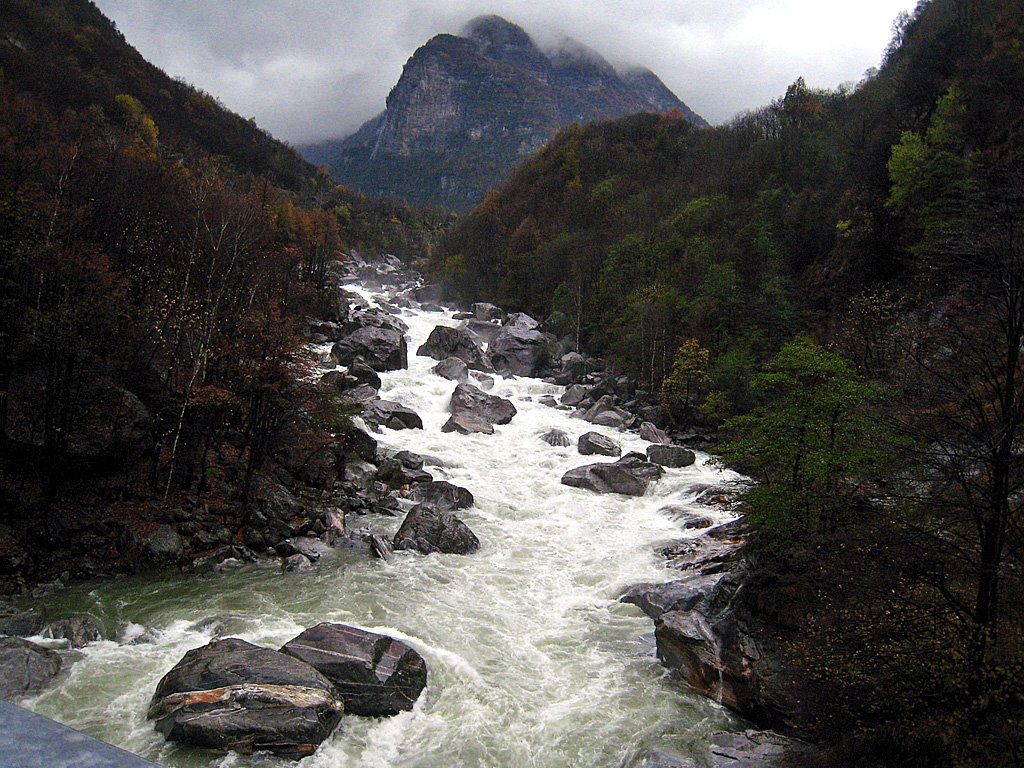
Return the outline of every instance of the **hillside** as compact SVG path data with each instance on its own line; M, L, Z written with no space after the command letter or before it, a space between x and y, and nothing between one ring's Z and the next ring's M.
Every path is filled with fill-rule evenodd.
M268 174L278 183L290 189L298 189L313 177L316 170L291 147L275 139L253 122L226 110L213 96L170 77L142 57L90 0L6 0L0 19L0 69L7 84L35 96L55 111L100 105L108 115L117 115L116 96L129 93L158 125L162 145L185 156L201 154L225 158L239 173Z
M303 148L306 157L329 166L339 180L368 194L396 196L414 202L442 205L457 210L467 210L504 178L510 169L568 124L641 112L678 110L691 122L702 127L707 124L684 104L648 69L635 69L621 75L597 53L570 39L550 55L540 50L523 30L498 16L480 17L469 24L463 36L438 35L417 50L407 63L400 79L387 98L387 109L346 139Z

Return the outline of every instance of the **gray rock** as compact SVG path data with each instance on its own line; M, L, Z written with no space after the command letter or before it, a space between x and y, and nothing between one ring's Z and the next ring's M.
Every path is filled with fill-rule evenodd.
M650 752L643 756L639 762L633 764L634 768L700 768L699 764L693 760L665 750L658 749Z
M566 389L560 399L561 404L569 406L577 406L588 397L589 388L579 384L574 384Z
M476 372L471 372L470 376L476 383L479 388L486 391L490 391L494 385L494 378L488 375Z
M146 716L156 722L156 729L171 740L195 747L242 752L269 751L279 756L297 759L312 753L336 726L343 711L343 705L330 681L310 665L290 656L234 638L227 638L190 651L160 680Z
M575 382L581 380L589 371L589 367L585 358L580 354L576 352L570 352L560 357L560 365L561 371L566 380Z
M442 432L446 433L471 434L494 434L494 428L492 424L477 417L466 415L453 415L448 420L441 428Z
M719 732L712 735L710 746L711 762L713 768L780 768L791 764L791 759L798 754L806 754L810 752L808 745L769 731L748 730L743 733Z
M30 636L40 633L45 625L45 621L41 613L33 609L16 612L9 612L5 609L0 609L0 635Z
M696 458L694 452L681 446L671 445L653 444L647 447L647 456L650 461L661 466L672 468L680 468L689 466L695 463Z
M577 446L578 452L583 455L591 455L620 456L622 451L621 446L613 440L597 432L587 432L578 439Z
M600 397L585 413L582 418L586 421L593 422L600 414L613 409L616 401L614 396L606 394Z
M561 479L561 483L573 487L581 488L600 493L614 493L632 496L642 496L646 491L649 483L637 477L613 463L603 463L583 466L567 471Z
M665 432L649 421L645 421L640 424L639 433L641 438L649 442L657 444L668 444L672 441Z
M540 326L540 322L525 313L520 312L508 313L503 323L504 326L526 330L537 330Z
M704 575L662 583L645 583L636 585L620 598L621 602L637 605L647 616L656 620L669 611L690 611L709 602L722 575Z
M0 641L0 699L15 699L29 696L41 692L61 670L62 663L59 655L55 652L17 637L2 637Z
M492 304L484 302L477 302L472 305L471 309L476 319L488 322L493 320L502 321L505 316L504 310Z
M365 404L362 415L367 422L397 430L402 429L423 429L422 419L414 411L396 402L384 400L374 400Z
M552 446L557 447L566 447L570 445L571 441L569 435L564 431L557 429L552 429L540 436L540 439Z
M546 337L540 331L514 326L505 326L488 348L491 364L495 371L522 376L535 376L539 371L541 366L547 359Z
M429 482L433 480L432 474L421 469L412 469L397 458L391 458L382 462L377 474L377 481L384 483L389 489L397 489L405 486L423 482Z
M142 546L151 563L157 565L168 565L178 563L184 555L184 544L179 534L170 525L164 524L146 536L142 538Z
M359 357L375 371L380 372L408 368L408 356L407 343L403 332L393 329L369 326L360 328L334 344L331 351L331 359L339 365L351 366Z
M603 426L618 429L625 427L628 422L632 419L632 415L622 409L614 408L598 414L593 418L588 420L597 426Z
M435 374L444 378L462 383L467 383L469 379L468 367L466 362L456 357L449 357L442 360L430 370Z
M440 361L452 357L463 360L469 368L480 370L490 370L490 366L487 362L484 354L469 331L464 328L455 328L444 326L438 326L433 329L425 343L417 349L417 355L431 357Z
M410 511L392 540L395 550L414 550L426 554L437 552L452 554L471 554L479 549L479 540L466 524L450 513L439 510L426 504L419 504Z
M546 407L553 408L558 408L559 404L557 400L551 395L544 395L539 398L538 402Z
M103 639L103 630L101 622L95 617L87 614L83 614L49 623L43 630L43 635L50 638L67 640L71 648L80 649L89 644Z
M491 322L474 319L469 319L462 323L458 326L469 331L472 335L483 343L491 344L503 328L499 325Z
M349 713L368 716L387 716L411 709L427 683L427 666L422 656L408 645L391 637L340 624L322 623L305 631L284 645L281 652L309 664L333 683Z
M489 395L471 384L459 384L453 393L450 404L451 412L454 416L470 416L492 424L500 425L509 423L517 412L515 406L508 400L495 396Z
M427 503L442 511L448 511L467 508L472 506L475 500L471 492L464 488L443 480L418 483L411 488L408 498L416 503Z

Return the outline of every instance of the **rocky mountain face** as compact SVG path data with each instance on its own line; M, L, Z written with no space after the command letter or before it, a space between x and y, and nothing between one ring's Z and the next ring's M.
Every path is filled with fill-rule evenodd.
M679 110L693 125L706 126L706 122L675 96L652 71L642 68L620 73L597 53L576 41L566 40L553 52L542 51L523 29L499 17L490 15L470 22L462 36L438 35L419 48L406 64L402 76L389 95L386 109L346 139L302 148L308 160L329 165L338 180L368 194L399 196L412 202L434 204L464 211L480 201L488 190L500 183L512 167L573 121L586 122L640 112Z

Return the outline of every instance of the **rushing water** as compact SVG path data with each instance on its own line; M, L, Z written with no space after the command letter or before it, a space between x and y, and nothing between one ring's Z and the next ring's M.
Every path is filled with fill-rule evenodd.
M559 484L565 470L602 458L579 456L574 439L591 428L615 438L625 451L647 447L637 436L596 427L536 402L543 394L560 394L561 388L531 378L496 378L493 393L513 400L519 415L490 436L441 434L453 383L428 372L436 361L414 354L435 324L456 324L446 313L408 311L410 369L383 375L382 397L409 405L423 417L424 430L385 431L377 437L384 448L411 450L428 457L428 471L472 491L476 505L458 513L481 539L481 551L469 556L398 553L388 564L351 551L334 551L310 571L285 573L265 565L248 565L223 574L187 577L177 573L112 581L67 590L53 597L48 613L83 611L99 616L118 638L89 645L56 686L27 704L34 710L168 766L279 766L289 762L264 756L216 755L168 745L144 715L157 681L188 650L208 643L212 630L192 627L200 619L217 616L231 635L274 647L320 621L337 621L396 636L416 647L428 661L429 682L414 710L385 720L349 717L303 766L512 767L623 766L656 744L696 757L711 731L737 727L720 706L685 691L654 659L651 620L617 599L633 583L674 578L655 552L657 545L684 537L677 516L695 484L721 482L724 476L699 453L696 466L668 471L642 498L601 495ZM553 426L568 432L574 444L566 448L551 447L538 438ZM400 523L397 518L371 521L392 533ZM691 506L695 514L722 520L721 512ZM673 515L658 510L672 503Z

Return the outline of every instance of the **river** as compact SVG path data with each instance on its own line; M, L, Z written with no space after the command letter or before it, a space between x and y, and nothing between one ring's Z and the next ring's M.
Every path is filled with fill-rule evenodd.
M489 436L440 433L454 383L429 373L436 361L414 354L436 324L455 325L450 313L403 310L409 327L410 368L382 375L381 397L400 401L422 415L424 430L383 431L378 440L385 449L407 449L428 457L427 470L473 492L475 506L457 513L479 537L482 549L470 556L399 553L388 563L348 550L333 551L310 570L286 573L266 565L245 565L221 574L187 576L176 572L75 586L47 598L47 614L90 612L116 631L116 639L89 644L54 687L27 703L31 709L167 766L282 766L294 763L265 756L212 755L167 744L144 715L158 680L190 649L210 642L212 629L195 623L216 616L229 634L274 647L322 620L347 623L401 638L421 652L429 666L429 684L413 710L389 719L347 717L316 754L300 763L307 768L375 767L620 768L653 746L666 746L683 755L704 756L711 731L739 729L738 723L720 705L690 693L667 675L654 656L652 622L634 606L617 602L631 584L674 578L656 552L658 545L701 533L681 530L678 507L691 501L693 486L732 478L699 454L695 466L670 470L641 498L596 494L560 484L564 471L601 458L578 455L575 438L592 428L619 441L625 451L646 448L640 437L590 425L537 402L543 394L559 395L562 388L531 378L496 379L492 393L513 400L519 415ZM561 428L573 439L569 448L551 447L538 438L550 428ZM401 519L373 518L373 525L393 533ZM693 513L724 522L723 512L689 506Z

